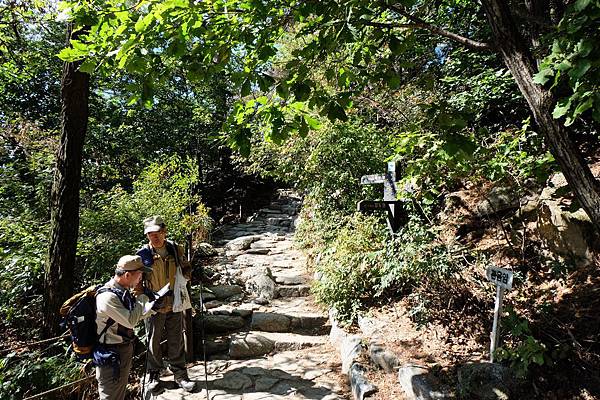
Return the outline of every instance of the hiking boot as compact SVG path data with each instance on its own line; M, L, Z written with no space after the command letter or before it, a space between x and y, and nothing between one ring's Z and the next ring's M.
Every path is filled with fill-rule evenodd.
M176 381L177 385L185 391L187 392L191 392L194 390L195 386L196 383L194 381L190 381L186 378L184 378Z
M146 384L145 391L153 394L157 394L160 390L160 384L159 375L160 375L159 371L150 371L146 376Z

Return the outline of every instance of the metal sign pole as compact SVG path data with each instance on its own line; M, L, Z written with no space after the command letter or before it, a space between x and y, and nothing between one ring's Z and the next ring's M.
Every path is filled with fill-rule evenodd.
M490 362L493 363L494 361L494 354L499 344L500 329L499 327L502 309L504 290L503 286L497 286L497 289L495 302L494 317L492 330L491 334L490 355Z
M513 272L509 270L493 266L489 266L486 271L486 277L495 284L497 289L496 294L494 313L494 317L492 331L490 336L491 340L490 349L490 362L494 363L494 354L499 345L500 329L500 321L502 310L504 291L512 288L513 280Z

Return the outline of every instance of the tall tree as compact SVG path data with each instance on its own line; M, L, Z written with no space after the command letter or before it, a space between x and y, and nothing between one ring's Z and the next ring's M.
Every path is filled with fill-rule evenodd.
M79 224L79 206L83 147L88 123L88 104L90 75L77 70L81 62L65 62L61 82L61 135L56 162L56 166L51 193L51 233L45 277L44 326L47 334L56 334L58 330L59 315L57 311L61 305L72 293L74 281L74 272ZM76 40L81 34L82 30L73 30L74 26L70 23L67 28L67 41Z
M493 35L494 47L501 55L506 65L509 69L527 102L539 129L543 134L550 149L580 203L592 220L597 228L600 229L600 183L592 174L591 170L574 143L569 137L568 133L563 124L553 117L553 111L557 102L553 94L534 81L534 76L537 71L536 61L533 56L532 51L534 45L540 38L535 31L531 32L531 41L528 46L526 38L518 28L509 7L508 2L497 0L482 0ZM547 3L535 0L527 4L534 17L549 17ZM549 23L549 18L541 19Z

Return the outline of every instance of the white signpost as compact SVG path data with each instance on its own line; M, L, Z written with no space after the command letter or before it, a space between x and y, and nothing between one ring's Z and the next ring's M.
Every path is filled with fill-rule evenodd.
M486 273L487 278L496 285L497 289L495 302L493 326L491 334L490 357L490 362L494 363L494 355L499 343L499 326L503 300L504 290L512 288L513 274L511 271L501 268L492 266L487 268Z

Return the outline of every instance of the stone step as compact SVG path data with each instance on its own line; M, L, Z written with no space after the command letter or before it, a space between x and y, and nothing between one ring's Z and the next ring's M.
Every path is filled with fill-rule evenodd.
M225 358L240 359L254 357L260 357L268 353L276 352L300 350L325 344L329 340L327 335L307 335L295 333L281 332L248 331L250 332L240 332L229 335L219 336L207 335L205 342L202 343L201 333L195 333L195 354L201 356L206 352L207 356L219 356L219 358Z
M310 285L278 285L276 288L277 297L282 298L305 297L310 295Z
M269 312L255 311L252 315L250 323L250 329L258 331L271 332L300 332L325 333L329 331L328 318L322 314L310 313L300 313L288 314L281 312Z
M294 333L266 332L260 332L259 334L269 339L274 342L274 350L278 352L292 350L299 350L324 344L328 342L328 335L306 335Z
M276 283L280 285L304 285L309 282L309 278L302 274L293 274L288 271L292 268L288 268L282 269L288 273L282 274L273 273L273 277ZM275 267L275 264L272 266Z
M294 310L284 311L270 310L266 307L261 307L255 304L245 304L239 307L234 307L227 305L220 305L207 311L202 315L198 314L193 318L194 332L204 332L208 334L227 334L247 330L253 330L267 332L303 333L322 334L329 332L328 317L320 313L300 312Z
M290 227L292 223L292 218L290 217L270 217L268 218L267 219L267 224L269 225L281 227Z

